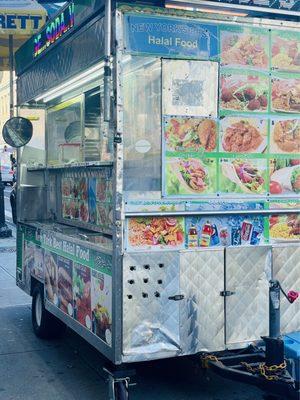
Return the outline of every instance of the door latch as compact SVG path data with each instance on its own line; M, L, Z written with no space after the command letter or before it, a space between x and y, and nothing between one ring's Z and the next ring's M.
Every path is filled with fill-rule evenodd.
M224 297L228 297L233 295L237 292L231 291L221 291L220 294L220 296Z
M168 297L169 300L178 301L182 300L184 299L184 295L176 295Z

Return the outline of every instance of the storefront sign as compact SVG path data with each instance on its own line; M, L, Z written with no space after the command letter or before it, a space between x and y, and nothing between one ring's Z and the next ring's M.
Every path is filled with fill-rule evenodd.
M43 19L44 18L40 15L26 15L6 14L2 14L1 12L0 17L0 28L2 29L15 30L26 30L33 29L35 30L39 28L40 23Z
M58 16L47 24L45 28L40 33L35 36L34 41L34 57L41 55L48 47L52 45L60 39L67 32L74 27L74 3L70 3L68 7L63 10Z
M161 17L150 17L127 15L125 19L125 46L127 51L137 53L148 53L177 56L186 56L203 59L210 59L216 57L218 53L218 29L216 25L205 24L185 19L177 19Z

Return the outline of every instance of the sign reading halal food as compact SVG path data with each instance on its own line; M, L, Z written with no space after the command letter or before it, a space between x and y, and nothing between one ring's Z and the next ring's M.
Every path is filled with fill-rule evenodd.
M59 15L49 22L46 26L40 33L35 36L34 41L34 57L37 57L43 53L43 52L57 41L72 28L74 27L75 20L74 19L74 3L70 3Z
M141 52L165 55L171 55L175 56L182 55L195 58L210 59L216 57L218 53L218 29L216 25L207 24L200 22L191 20L160 17L155 17L132 15L127 15L125 20L126 30L126 50L130 52Z

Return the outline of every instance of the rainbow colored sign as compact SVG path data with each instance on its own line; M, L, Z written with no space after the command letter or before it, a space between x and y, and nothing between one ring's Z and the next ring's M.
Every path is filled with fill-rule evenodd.
M71 29L74 27L75 22L74 3L72 2L57 16L47 24L45 28L39 33L34 37L34 58L39 56L52 45L55 43L64 35Z

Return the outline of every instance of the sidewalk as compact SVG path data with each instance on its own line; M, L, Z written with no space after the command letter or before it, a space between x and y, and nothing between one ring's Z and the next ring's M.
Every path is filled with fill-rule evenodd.
M21 290L16 287L15 277L16 271L16 243L15 232L13 232L13 237L11 238L0 239L0 308L2 308L20 305L29 305L32 299Z

